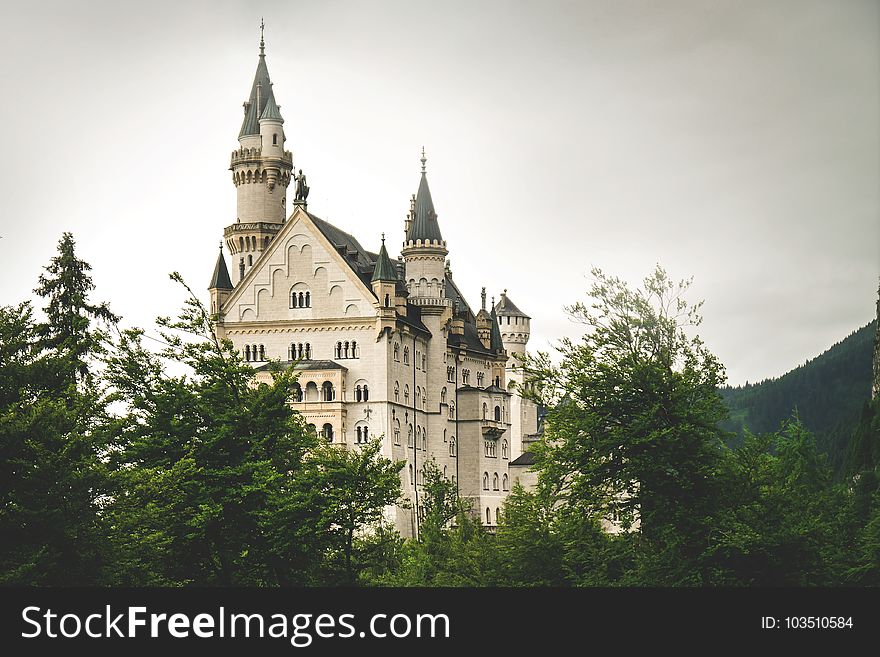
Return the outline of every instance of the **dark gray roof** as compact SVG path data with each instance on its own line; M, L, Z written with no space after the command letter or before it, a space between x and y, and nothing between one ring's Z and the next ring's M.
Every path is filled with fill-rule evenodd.
M475 322L475 316L470 307L457 287L450 276L448 274L445 278L446 297L452 300L454 305L457 300L459 303L459 313L465 313L467 316L466 322L470 321L471 323Z
M505 290L501 295L500 301L495 306L498 316L518 316L530 319L530 317L521 311L508 297Z
M284 121L279 108L276 103L273 92L270 85L269 97L264 109L260 116L260 119L274 119L283 123Z
M422 240L442 240L436 213L434 207L425 172L423 170L421 177L415 204L415 215L409 226L406 237L407 241Z
M496 353L503 351L504 348L497 319L495 308L493 307L491 311L491 323L490 346L491 350Z
M240 138L246 135L259 135L259 119L263 113L269 98L272 94L271 82L265 60L265 55L261 52L259 58L254 80L247 105L244 119L239 136ZM257 101L258 87L260 91L260 98L259 107Z
M386 249L383 236L382 243L371 279L371 281L391 282L396 283L399 281L396 269L389 257Z
M413 306L408 304L406 307L406 315L400 315L398 314L396 318L398 322L411 327L429 336L432 335L429 329L424 325L421 319L421 307Z
M447 337L447 344L451 346L464 346L471 352L482 354L488 356L496 356L493 352L485 347L480 339L478 331L475 324L465 321L464 326L464 335L449 333Z
M536 460L534 454L530 451L526 451L509 463L510 466L530 466L535 464Z
M334 246L354 272L364 283L370 289L372 276L378 255L365 250L354 237L326 221L319 218L311 213L307 213L322 233Z
M498 386L493 384L483 389L487 392L498 393L504 394L510 396L510 393Z
M233 288L225 262L225 260L221 245L221 248L215 268L208 289L215 289L232 290Z
M301 360L299 361L282 361L279 366L283 369L290 369L292 366L295 371L306 370L347 370L347 368L332 360ZM269 370L273 367L273 363L267 363L255 368L256 371L264 371Z

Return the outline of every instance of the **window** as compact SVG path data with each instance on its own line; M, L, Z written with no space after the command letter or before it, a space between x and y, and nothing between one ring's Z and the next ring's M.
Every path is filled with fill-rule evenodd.
M418 407L421 400L421 389L418 385L416 388L415 397L415 401L416 407Z
M491 458L496 456L496 444L494 440L488 440L484 442L485 449L485 453L486 457L490 457Z
M409 391L408 384L405 384L404 389L404 403L408 405L409 401Z
M355 391L355 401L360 402L362 401L362 387L359 385L357 385Z
M428 447L427 434L427 429L425 429L422 434L422 447L423 451L427 452Z
M451 402L449 406L449 419L455 419L455 403Z
M369 401L369 394L368 385L364 383L363 388L363 400L364 402Z
M322 384L322 401L329 402L335 400L335 391L332 383L328 381Z
M352 340L351 345L351 358L358 358L359 356L357 349L357 342Z
M441 404L445 404L447 401L447 389L448 388L444 387L441 390Z
M501 421L501 407L496 405L494 411L494 415L496 423Z
M488 472L484 472L483 476L482 485L483 490L489 491L489 477Z
M311 348L309 343L291 343L289 347L288 360L300 360L304 359L309 360L311 356Z
M417 350L415 352L415 365L418 369L420 360L420 355L421 351Z
M367 425L356 427L356 442L359 444L364 444L369 442L369 430Z
M405 364L409 364L409 349L408 347L404 347L403 354L403 363Z
M323 425L322 435L327 442L333 442L333 428L331 424L328 423Z
M485 401L482 405L482 417L484 420L488 419L488 407Z
M497 471L493 476L493 480L492 489L496 491L499 490L499 477Z
M311 307L311 297L309 291L304 291L299 289L291 289L290 298L290 308L304 308ZM299 283L294 286L294 288L298 285L304 285Z
M394 437L394 444L400 446L400 424L399 420L394 420L394 425L393 429Z
M421 358L421 369L424 371L426 371L426 355L423 354Z
M500 520L500 508L496 506L495 515L495 524L498 524Z
M341 342L337 342L335 347L334 350L334 358L339 359L343 358L342 357L342 344Z
M449 441L449 456L452 457L456 457L456 440L454 436L452 436Z
M386 293L384 296L384 305L386 308L390 307L390 295Z
M502 442L501 448L502 454L502 458L507 459L508 457L508 443L506 439L505 438Z
M486 509L486 524L491 524L491 514L490 509L488 506Z
M295 382L293 385L293 402L303 402L303 394L302 389L299 383Z
M265 361L265 349L264 345L259 345L259 360L261 361Z
M462 372L462 381L463 385L469 385L469 379L470 373L469 369L463 369Z
M395 342L393 345L393 357L394 361L398 361L400 360L399 353L399 344Z
M484 373L482 372L478 372L477 375L477 384L478 388L483 386L484 377Z
M454 383L455 381L455 368L451 366L447 366L447 381L450 382Z
M413 429L412 424L408 425L408 437L407 444L408 448L412 448L413 446Z
M273 134L273 145L277 145L277 133L275 134Z
M399 382L395 381L394 388L394 401L398 403L399 403L399 392L400 394Z
M509 491L509 478L507 474L505 473L502 478L502 490L505 491Z
M494 385L497 387L499 387L501 386L500 377L498 376L496 376L494 381Z
M251 360L250 346L249 345L245 345L244 353L246 362Z
M253 256L249 254L248 257L248 265L251 266L253 265Z
M413 467L411 463L408 467L409 472L410 486L414 486L415 481L414 483Z

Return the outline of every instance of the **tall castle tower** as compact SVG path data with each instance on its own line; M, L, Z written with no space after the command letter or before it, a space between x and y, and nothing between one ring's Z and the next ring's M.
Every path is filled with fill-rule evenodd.
M500 330L503 345L509 355L506 367L508 385L511 389L524 386L524 374L522 370L521 360L526 354L526 349L530 334L530 317L523 312L509 299L506 288L501 295L500 301L494 307ZM522 397L522 389L511 397L511 435L521 437L521 441L513 441L511 446L513 459L526 451L537 433L537 407L534 402Z
M285 137L280 107L276 102L265 59L265 45L261 28L260 52L257 69L248 101L244 103L244 118L239 135L239 148L232 152L230 168L237 191L237 220L225 229L224 238L232 256L232 283L237 284L249 270L277 232L286 219L286 197L293 167L291 151L284 151Z

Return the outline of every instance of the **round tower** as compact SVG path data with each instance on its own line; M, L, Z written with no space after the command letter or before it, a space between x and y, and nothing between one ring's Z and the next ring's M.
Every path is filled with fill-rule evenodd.
M421 178L417 194L411 205L411 211L406 223L406 239L401 250L401 254L405 261L405 277L410 303L423 306L450 306L446 302L445 280L447 248L440 231L438 222L426 176L426 158L423 149L421 160L422 165Z
M239 148L231 154L230 170L237 193L237 220L225 229L224 238L232 256L232 282L236 285L250 269L278 231L286 218L286 197L293 167L292 154L284 149L285 138L280 107L276 103L265 59L265 44L261 33L259 60L249 99L244 105L244 118L239 137Z
M530 333L530 317L521 311L509 298L505 289L495 307L503 344L509 354L525 355Z

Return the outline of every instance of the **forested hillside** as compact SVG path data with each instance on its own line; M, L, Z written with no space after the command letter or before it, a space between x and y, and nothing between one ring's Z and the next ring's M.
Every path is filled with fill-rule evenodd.
M720 392L732 414L722 427L738 434L733 442L740 443L744 427L754 433L775 432L782 422L796 410L804 426L816 435L820 448L827 452L836 471L842 466L848 442L860 418L863 406L870 396L873 342L877 327L876 320L854 332L820 355L780 377L738 387L724 387Z

